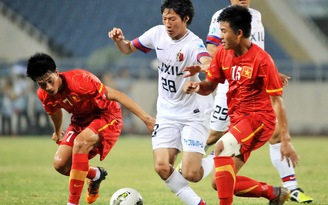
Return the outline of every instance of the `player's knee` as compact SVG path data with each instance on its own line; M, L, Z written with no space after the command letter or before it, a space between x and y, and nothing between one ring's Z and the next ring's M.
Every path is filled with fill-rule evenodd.
M53 165L56 171L63 175L69 175L70 169L63 161L59 160L56 160L55 158Z
M275 131L269 141L270 144L276 144L281 142L279 132Z
M172 173L172 168L169 164L159 163L155 163L154 168L157 174L164 180L168 179Z
M200 171L194 171L185 169L185 171L183 168L182 173L183 177L187 180L191 182L197 182L201 180L202 178L202 173L201 175Z
M215 147L215 155L218 156L235 156L240 154L240 148L241 146L235 138L230 132L228 132L222 137L220 139L216 144Z
M211 187L215 190L217 190L215 179L214 176L211 181Z

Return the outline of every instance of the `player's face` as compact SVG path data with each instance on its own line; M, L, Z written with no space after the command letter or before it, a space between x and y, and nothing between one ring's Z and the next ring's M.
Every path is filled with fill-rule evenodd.
M242 6L248 8L249 8L250 4L250 1L252 0L230 0L231 5L237 5Z
M49 72L40 77L36 78L36 82L40 88L48 93L48 94L53 95L58 94L56 93L60 90L62 83L62 81L57 70L55 71L57 72Z
M187 31L187 22L189 19L188 17L184 20L181 19L179 15L175 13L172 9L166 9L163 11L162 18L163 24L165 25L168 35L174 40L178 40L182 37L184 36Z
M240 36L239 36L236 34L235 33L230 26L231 25L227 22L224 21L220 22L221 38L221 43L226 50L230 49L234 49L239 45L240 41Z

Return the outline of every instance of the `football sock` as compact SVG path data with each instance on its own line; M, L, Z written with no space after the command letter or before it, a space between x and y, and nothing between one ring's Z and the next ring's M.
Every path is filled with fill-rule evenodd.
M277 143L279 144L269 144L270 151L270 155L271 161L273 165L277 170L282 180L282 186L290 190L298 188L295 174L295 171L292 165L289 167L286 159L281 160L281 153L280 151L281 143Z
M209 175L213 169L214 165L213 160L214 154L209 154L209 155L203 158L201 163L203 168L203 175L202 179L203 179Z
M96 180L99 179L100 176L100 172L98 168L94 167L91 167L90 165L87 175L86 179L87 178L92 180Z
M217 190L218 196L220 203L220 205L232 205L233 201L234 190L236 181L236 176L234 163L232 157L222 156L216 156L218 157L214 157L215 171L215 179Z
M73 154L72 159L72 167L70 173L69 186L69 190L70 194L69 197L68 202L74 204L79 204L79 201L84 184L87 174L89 166L88 161L88 154Z
M198 205L201 200L201 198L193 191L184 177L175 170L174 170L170 177L166 180L164 181L166 184L171 190L174 193L187 205Z
M276 194L274 194L274 187L263 182L259 182L253 179L243 176L236 176L236 183L234 193L236 196L243 197L262 197L266 198L270 200L274 199L276 196Z

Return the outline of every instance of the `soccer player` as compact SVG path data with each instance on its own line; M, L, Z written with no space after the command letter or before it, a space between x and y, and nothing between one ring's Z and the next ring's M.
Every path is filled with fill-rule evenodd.
M145 112L125 94L106 86L94 75L88 71L79 69L63 72L59 72L53 59L49 55L42 53L37 53L29 58L26 75L39 85L37 94L44 107L45 111L49 114L54 126L54 131L52 138L59 146L54 158L54 168L61 174L69 176L69 196L67 205L77 205L79 201L86 177L89 181L89 184L86 195L86 201L90 204L96 201L99 194L99 187L101 182L105 179L107 172L103 167L94 167L89 165L89 160L99 154L100 160L104 160L107 155L115 144L121 132L123 124L121 112L120 103L132 112L144 122L151 133L155 120ZM71 114L71 123L64 134L62 125L63 119L62 108Z
M269 142L270 156L272 164L277 170L282 180L282 185L291 191L291 200L301 203L307 202L308 203L313 201L314 199L304 194L302 190L298 187L295 174L295 170L292 166L288 166L287 159L281 160L281 144L279 132L280 132L279 126L277 123L276 129ZM229 118L227 114L228 109L227 104L226 94L228 90L228 82L226 81L222 84L218 84L218 88L216 92L214 110L211 116L210 127L211 128L209 137L207 141L207 145L213 145L224 133L227 129L229 124ZM250 8L250 4L251 0L230 0L231 5L239 5L248 8L252 16L251 31L251 41L263 49L264 47L265 31L261 19L261 13L254 9ZM220 35L222 34L217 20L222 10L222 8L213 15L209 30L207 37L207 49L212 57L221 41ZM288 77L280 73L282 79L284 84L288 84Z
M282 187L274 187L237 174L249 157L251 152L265 144L271 137L274 131L276 122L276 117L280 128L280 134L282 146L282 157L286 158L289 165L295 166L298 162L298 156L290 140L287 122L287 118L282 98L283 87L282 82L271 56L258 46L250 41L252 16L250 12L247 8L238 5L234 5L224 9L221 13L218 19L220 23L221 36L221 42L215 53L212 61L206 73L206 79L200 83L191 81L186 82L184 89L186 93L197 93L203 95L208 95L214 91L219 83L223 83L227 79L229 84L227 95L228 113L230 120L230 124L227 132L216 142L214 151L215 177L213 180L213 186L217 189L220 205L231 205L233 202L233 195L247 197L264 197L270 200L270 205L281 205L289 198L289 190Z
M130 54L139 50L145 53L155 50L157 55L159 76L158 81L157 116L152 138L154 165L155 170L168 187L187 205L201 205L206 203L191 189L187 181L197 182L212 171L213 163L212 157L202 159L205 153L204 148L209 132L209 119L211 110L214 102L212 96L202 96L195 94L188 95L183 92L183 86L186 80L200 81L198 74L190 77L185 77L190 73L181 71L186 67L201 63L201 66L208 67L211 60L210 56L206 49L202 40L186 27L191 24L194 14L193 3L189 0L165 0L161 6L161 10L163 25L158 25L151 28L139 37L131 41L125 39L122 30L118 28L113 28L109 33L109 37L113 40L120 51L124 54ZM176 157L181 150L183 151L182 156L182 175L173 168Z

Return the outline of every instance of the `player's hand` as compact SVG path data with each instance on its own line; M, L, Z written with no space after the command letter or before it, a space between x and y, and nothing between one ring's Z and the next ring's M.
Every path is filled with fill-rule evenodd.
M184 84L184 85L183 89L185 93L189 94L193 92L197 92L199 89L199 84L198 82L188 81Z
M154 118L150 116L151 117L147 118L147 121L145 121L146 126L150 134L152 133L155 125L155 121L156 121Z
M196 75L198 73L201 71L201 66L199 65L194 65L186 67L182 70L183 72L188 71L189 73L184 75L183 77L185 78Z
M291 77L281 73L279 73L279 75L281 79L284 86L288 86L289 80L290 78L291 80Z
M125 40L125 38L121 29L119 28L115 28L115 27L110 31L108 33L109 39L110 37L113 41L117 42L123 40Z
M294 147L291 142L287 141L282 141L281 144L281 159L282 161L285 157L288 164L288 166L292 166L291 165L294 167L299 164L299 156L296 151Z
M54 143L59 144L63 137L64 137L65 133L62 131L58 133L54 132L52 136L52 139L56 142Z

